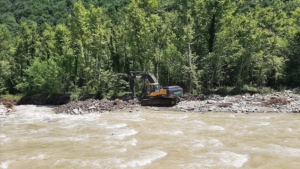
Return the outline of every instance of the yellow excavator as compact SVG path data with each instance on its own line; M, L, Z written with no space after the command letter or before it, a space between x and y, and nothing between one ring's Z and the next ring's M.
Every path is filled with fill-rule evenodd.
M136 98L135 87L135 80L138 78L144 80L143 88L143 92L140 99L142 107L143 106L173 106L180 102L180 98L183 94L183 89L179 86L169 86L161 87L158 82L156 78L152 73L143 71L130 71L129 75L130 87L131 92L133 98Z

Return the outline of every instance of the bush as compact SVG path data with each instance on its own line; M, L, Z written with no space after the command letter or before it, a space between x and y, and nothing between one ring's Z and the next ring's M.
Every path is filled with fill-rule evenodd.
M269 94L275 91L271 88L269 87L263 87L259 89L258 88L258 92L264 94Z
M60 74L61 76L61 70L53 60L44 61L40 61L37 57L37 59L35 59L32 65L27 69L25 71L27 78L24 78L23 82L18 84L16 87L21 91L27 94L49 94L60 93L62 88Z
M18 100L22 98L24 96L20 94L14 95L12 95L7 93L4 95L0 95L0 98L6 98L12 100Z
M0 76L0 94L8 89L6 87L6 82L9 78L11 74L11 70L9 62L5 61L1 61L0 59L0 69L1 67Z
M217 89L215 93L219 95L224 96L231 94L231 92L233 89L229 87L222 87L218 89Z
M71 92L71 101L75 101L79 100L79 99L82 94L82 90L80 89L75 90L77 91Z
M245 90L249 90L249 86L246 84L244 84L242 89Z
M124 91L128 85L129 86L127 82L123 79L127 78L127 75L122 73L118 73L107 71L102 70L100 75L100 79L95 81L95 83L91 83L94 85L89 87L91 88L95 88L95 89L97 93L101 93L102 97L104 97L106 98L113 95L117 95L120 93L124 92Z
M230 93L230 95L235 95L243 93L242 92L242 90L240 88L236 87L232 89Z
M249 87L249 90L253 92L258 92L258 89L255 87Z
M206 95L214 94L215 92L216 91L212 90L206 88L202 88L201 92L199 93Z

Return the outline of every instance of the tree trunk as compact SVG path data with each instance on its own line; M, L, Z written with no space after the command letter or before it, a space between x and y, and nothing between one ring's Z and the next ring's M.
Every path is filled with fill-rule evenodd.
M192 72L191 68L192 70L191 65L192 67L191 58L191 51L190 42L188 42L188 60L189 74L188 88L188 92L191 92L192 86L192 76L191 75L192 73L191 70Z
M216 16L217 15L213 14L210 25L209 32L208 47L209 52L212 53L213 51L215 36L215 28Z

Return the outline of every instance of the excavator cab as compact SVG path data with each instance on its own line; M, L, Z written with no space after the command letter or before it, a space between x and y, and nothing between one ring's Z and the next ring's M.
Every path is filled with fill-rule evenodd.
M161 86L157 83L150 83L148 84L147 85L147 95L151 94L153 92L159 92L161 88Z

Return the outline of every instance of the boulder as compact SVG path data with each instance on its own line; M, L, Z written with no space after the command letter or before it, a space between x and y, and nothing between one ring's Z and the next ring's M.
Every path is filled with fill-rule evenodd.
M79 110L77 109L73 109L73 113L77 115L79 114Z
M300 92L300 88L298 87L299 88L294 88L292 91L293 94L299 94Z

